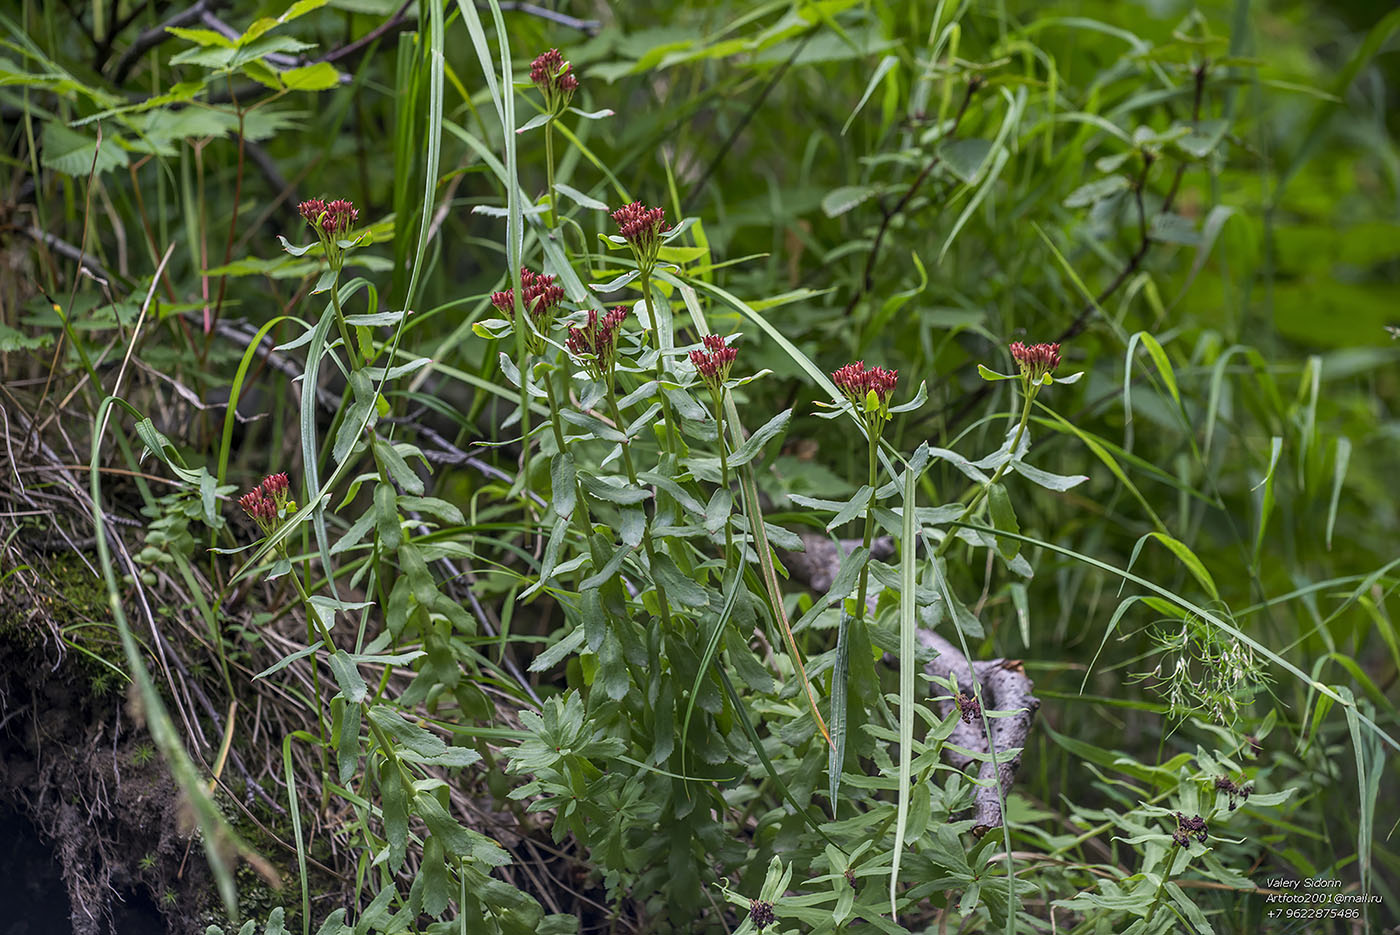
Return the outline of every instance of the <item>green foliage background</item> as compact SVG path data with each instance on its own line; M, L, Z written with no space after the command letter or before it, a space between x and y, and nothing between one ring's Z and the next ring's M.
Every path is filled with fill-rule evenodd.
M1372 895L1367 925L1395 922L1400 864L1393 844L1396 729L1397 398L1400 171L1393 114L1400 15L1365 3L996 2L625 3L539 12L349 0L217 9L235 35L157 30L177 8L124 3L69 7L22 0L0 14L6 276L0 291L5 406L60 419L94 463L154 471L132 451L146 445L189 486L171 499L124 481L94 492L117 512L147 507L149 585L169 603L194 590L229 695L259 691L249 677L283 655L233 620L296 600L284 581L234 589L242 558L206 551L247 543L230 495L284 469L308 512L287 542L353 656L322 659L325 699L302 689L305 811L324 793L353 803L354 820L326 829L353 847L362 931L470 923L523 932L603 923L639 931L734 930L756 897L774 902L781 931L932 929L1058 931L1261 931L1271 906L1251 890L1272 877L1330 877ZM915 461L921 507L968 501L972 487L948 449L974 461L1001 446L1020 409L1013 382L984 382L977 367L1012 372L1008 341L1057 341L1077 383L1049 387L1029 420L1034 465L1084 484L1009 478L1007 507L971 517L1008 535L954 546L943 577L901 527L905 488L892 486L879 523L902 557L877 569L877 612L838 653L841 610L783 582L807 673L828 705L834 669L850 669L847 775L832 820L826 752L755 559L733 602L724 588L722 538L667 540L669 573L699 582L675 629L658 636L659 591L691 592L651 566L630 595L615 576L588 588L635 509L606 487L588 541L571 531L545 403L526 419L540 438L522 483L516 336L481 327L517 261L556 273L570 259L569 308L628 268L596 236L615 232L605 212L632 199L693 219L656 284L686 346L696 310L716 333L742 332L736 376L772 372L733 390L734 415L750 432L790 409L749 466L774 529L858 536L867 458L854 422L821 420L822 375L855 358L899 369L901 403L926 383L928 401L890 422L888 454ZM971 657L1021 659L1042 703L1001 833L970 836L968 781L935 763L952 721L898 696L914 616L957 633L932 592L960 593ZM353 198L373 242L352 253L342 297L378 367L359 382L329 355L323 261L281 248L308 240L295 203L310 196ZM556 45L581 79L576 108L553 131L560 231L507 195L514 175L527 199L547 198L543 130L509 133L498 109L501 28L509 39L515 128L536 113L527 62ZM457 794L476 796L573 862L574 896L515 869L542 858L464 819ZM657 471L706 503L718 472L659 454L669 440L640 426ZM618 477L609 434L571 420L578 470ZM1170 840L1174 811L1210 814L1215 839L1180 863ZM751 642L736 627L709 668L705 639L717 618L768 635ZM296 367L286 373L244 352L265 331ZM321 414L288 381L308 369L337 415ZM1212 782L1246 775L1257 792L1235 811ZM901 799L900 740L915 758L913 803ZM550 585L535 529L560 538ZM920 529L952 535L951 512ZM754 527L736 497L735 528ZM324 579L334 553L342 590ZM609 301L637 301L634 281Z

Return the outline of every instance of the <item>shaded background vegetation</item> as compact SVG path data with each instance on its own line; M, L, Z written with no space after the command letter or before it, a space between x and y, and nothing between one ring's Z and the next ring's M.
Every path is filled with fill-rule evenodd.
M831 518L790 498L849 499L864 481L865 453L845 423L817 420L805 357L827 372L855 358L899 369L903 398L926 380L928 403L893 422L885 437L905 454L924 442L974 458L999 447L1016 404L1007 383L984 383L976 365L1010 371L1007 341L1061 341L1067 369L1086 373L1031 417L1038 467L1091 479L1069 491L1017 494L1018 521L1025 552L1037 574L1026 581L984 551L953 551L948 574L986 630L973 656L1021 658L1043 704L1007 814L1029 914L1137 869L1142 802L1181 793L1178 753L1235 756L1262 793L1293 792L1273 807L1245 807L1190 896L1220 931L1257 931L1268 906L1246 890L1272 876L1331 876L1384 899L1370 921L1396 920L1392 752L1357 713L1394 737L1400 649L1391 615L1400 524L1393 489L1400 442L1396 291L1400 270L1400 160L1395 141L1396 17L1369 3L575 4L503 12L518 79L538 51L557 45L581 78L576 107L616 113L556 132L556 178L581 194L559 202L576 223L561 238L585 282L616 276L594 236L614 230L601 209L636 199L694 218L682 274L705 294L711 329L743 332L742 371L773 370L735 395L750 430L790 407L795 416L755 471L774 524L820 531ZM353 198L374 239L351 262L376 285L379 310L410 309L399 346L433 361L388 392L387 425L428 455L431 491L462 511L443 525L475 575L445 578L444 591L491 623L448 655L471 679L443 679L453 703L392 683L488 764L452 775L459 818L504 843L515 863L495 874L557 914L644 931L727 925L719 879L753 897L775 852L818 875L821 847L757 770L727 798L735 815L687 825L693 862L659 863L675 843L658 830L649 867L631 874L517 809L500 759L541 697L592 686L596 658L525 672L574 622L553 597L517 601L539 560L523 527L514 391L497 359L513 345L473 333L508 276L501 128L458 6L447 7L440 117L434 117L431 32L416 3L336 0L278 26L247 56L282 74L279 83L160 28L182 9L159 3L20 3L3 9L0 342L7 486L0 621L33 658L76 660L109 720L127 669L103 604L55 582L96 579L86 461L101 398L120 390L190 467L207 466L220 499L214 512L142 450L126 416L100 448L109 511L132 556L124 594L183 741L204 770L222 769L221 738L241 700L222 807L292 883L279 899L295 911L302 879L320 895L309 916L366 904L383 884L359 851L355 813L310 744L283 756L282 737L315 723L308 664L284 692L250 678L300 647L294 596L276 583L233 581L233 561L206 551L253 535L229 498L271 471L303 472L298 349L244 355L254 337L289 343L320 315L319 261L283 253L276 237L305 241L296 203L311 196ZM769 751L795 789L823 789L825 762L790 670L774 664L783 687L754 706L779 742ZM1079 556L1125 569L1208 608L1355 705L1346 707L1201 620L1154 603ZM239 33L281 4L197 4L181 27ZM172 916L208 921L209 881L185 894L153 860L148 879ZM818 681L829 680L838 614L828 610L798 634ZM1101 905L1063 907L1061 925L1122 930L1132 915L1100 889ZM927 504L955 501L968 481L950 461L934 461L920 483ZM518 137L520 181L529 197L546 191L539 130ZM898 651L897 598L888 592L870 631L876 649ZM345 381L327 364L319 433L334 434ZM914 931L954 912L963 884L914 913ZM331 541L370 508L339 490ZM307 825L291 827L287 777L296 773ZM1006 912L962 906L969 926L1001 926ZM897 668L880 663L866 689L895 691ZM616 712L589 709L600 730L627 737ZM530 488L550 488L549 459L535 459ZM799 617L812 602L793 581L788 610ZM742 298L753 315L712 297L700 283ZM161 859L183 862L178 845L156 835ZM885 763L865 748L861 768L875 776ZM128 757L148 742L122 734ZM522 91L518 123L535 113Z

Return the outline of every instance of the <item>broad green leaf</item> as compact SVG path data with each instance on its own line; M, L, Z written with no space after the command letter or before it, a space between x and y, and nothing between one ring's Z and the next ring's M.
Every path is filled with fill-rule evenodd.
M90 173L100 176L114 169L125 168L129 162L129 156L110 132L104 132L100 147L96 137L81 133L55 121L44 124L42 135L41 164L46 168L77 178L86 178Z
M333 65L326 62L319 62L314 64L290 69L280 73L280 81L289 91L320 91L338 87L340 83L340 75Z

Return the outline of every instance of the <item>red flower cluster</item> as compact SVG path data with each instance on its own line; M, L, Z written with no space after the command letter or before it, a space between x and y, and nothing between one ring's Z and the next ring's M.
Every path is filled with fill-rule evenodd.
M537 321L553 312L564 297L563 287L555 285L555 277L534 272L522 267L520 272L521 280L521 295L522 303L533 319ZM509 289L491 294L491 304L510 317L514 317L514 289Z
M582 328L570 326L566 343L567 349L587 367L594 376L600 378L611 371L614 363L617 338L621 325L628 315L628 306L618 306L600 318L596 309L589 309L586 325Z
M1178 825L1172 836L1174 843L1179 847L1189 847L1190 837L1195 836L1198 841L1204 844L1207 839L1208 833L1207 825L1200 815L1188 817L1181 812L1177 812L1176 817Z
M532 62L530 76L532 82L544 92L552 88L562 89L572 92L578 88L577 78L570 72L571 64L563 59L561 54L555 47L536 57Z
M329 234L340 234L348 232L358 221L358 211L351 201L342 199L333 200L327 203L321 199L311 199L298 204L299 213L312 227Z
M1227 776L1220 776L1215 779L1215 788L1228 794L1228 806L1231 811L1235 810L1237 806L1237 798L1247 800L1253 791L1253 784L1248 782L1236 783Z
M833 381L848 399L859 406L863 404L869 392L873 391L882 404L886 403L896 387L899 371L876 367L866 371L862 360L843 366L832 374Z
M955 700L960 717L964 724L971 724L973 720L980 717L982 713L981 704L977 698L969 696L960 691Z
M285 508L288 502L289 480L285 472L268 476L255 488L240 498L239 503L244 510L259 526L265 534L270 533L277 525L281 511Z
M557 49L550 49L534 59L531 65L530 79L541 92L545 99L546 109L557 116L567 106L578 86L577 78L571 73L571 64L565 60Z
M563 288L555 284L555 277L534 272L522 267L520 272L521 300L535 327L535 334L527 334L527 343L532 353L538 353L543 350L544 336L552 326L558 306L565 296ZM508 289L491 294L491 304L514 322L515 289Z
M647 208L642 202L632 202L612 212L611 217L618 225L620 235L632 249L639 268L648 274L655 262L661 245L661 235L670 229L670 224L665 221L663 207Z
M1053 374L1061 361L1058 343L1050 344L1037 344L1028 346L1019 341L1010 345L1011 354L1017 363L1023 376L1027 376L1032 383L1040 383L1047 374Z
M610 215L618 225L620 235L631 244L636 246L657 235L668 230L670 226L664 219L664 209L660 207L648 209L642 202L632 202L616 210Z
M690 360L710 388L714 391L721 389L728 376L733 363L737 356L737 349L728 346L722 336L712 334L706 336L703 341L705 350L695 350L690 352Z
M750 919L759 931L776 921L773 904L763 900L751 898L750 903Z

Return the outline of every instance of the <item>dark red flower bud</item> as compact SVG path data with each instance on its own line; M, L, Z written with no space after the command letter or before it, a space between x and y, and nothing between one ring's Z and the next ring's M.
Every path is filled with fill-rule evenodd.
M862 407L869 392L873 391L882 405L887 404L897 384L898 371L876 367L866 371L863 361L857 361L840 368L832 374L833 381L837 386L858 409Z
M522 267L520 272L521 292L521 301L530 316L538 335L529 335L527 341L533 354L543 350L543 337L552 327L560 303L565 295L563 288L555 284L555 277L534 272ZM492 293L490 301L492 305L514 322L515 300L515 289L508 289L503 291Z
M690 360L712 391L719 392L728 378L731 367L737 356L737 349L727 345L725 340L722 336L711 334L702 339L705 350L696 350L689 353Z
M289 497L290 481L284 472L266 476L256 487L239 498L239 504L248 516L258 524L265 536L275 530L280 522L284 511L290 502Z
M1010 345L1010 350L1023 375L1028 377L1032 383L1040 383L1047 374L1052 375L1061 362L1058 343L1050 344L1037 344L1028 346L1020 342L1016 342Z
M239 501L240 505L250 517L256 519L260 512L260 507L263 500L263 495L260 489L256 488L241 497Z
M639 202L632 202L614 211L610 215L618 225L620 235L632 249L639 268L649 273L655 262L661 246L662 235L671 228L665 220L663 207L649 208Z
M329 234L344 234L349 232L358 221L358 211L350 200L339 199L326 204L326 216L322 226Z
M317 226L321 215L326 211L326 203L321 199L309 199L298 204L298 210L301 215L307 222L313 226Z
M551 49L537 56L531 64L530 79L541 92L545 100L546 110L556 116L567 107L578 86L577 77L571 72L571 64L565 60L557 49Z
M240 505L248 516L256 522L265 535L271 532L277 521L278 509L276 503L267 497L260 488L256 488L240 498Z
M259 488L265 500L272 504L274 515L286 505L288 499L290 484L288 477L285 473L278 473L266 477L261 483Z
M981 703L978 699L959 692L955 699L957 708L962 721L966 724L971 724L976 718L980 718L982 713Z
M775 916L772 903L757 899L750 899L750 919L760 931L765 927L775 922Z
M585 327L570 326L565 347L596 377L600 378L610 373L614 365L618 333L629 312L627 306L619 306L606 313L600 320L596 309L589 309Z
M1172 835L1174 842L1179 846L1185 847L1189 845L1189 837L1194 836L1199 842L1204 844L1208 836L1208 829L1206 823L1200 815L1188 817L1184 813L1176 812L1177 828Z

